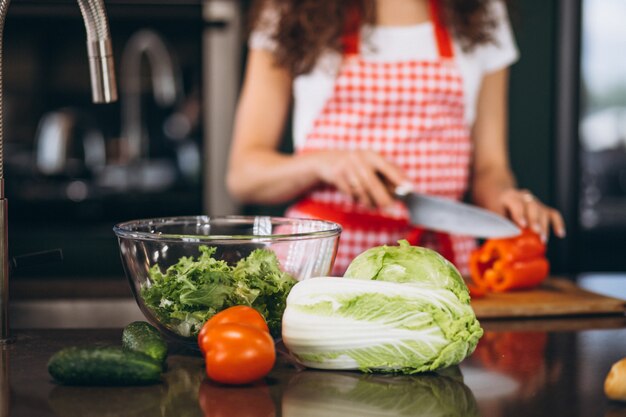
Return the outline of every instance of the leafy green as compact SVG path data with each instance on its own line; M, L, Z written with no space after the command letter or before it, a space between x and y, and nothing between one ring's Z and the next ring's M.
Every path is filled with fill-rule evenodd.
M277 257L272 251L265 249L256 249L248 256L240 260L235 266L231 266L226 262L215 258L216 247L199 246L199 257L182 257L163 273L158 265L154 265L149 271L149 278L141 289L141 296L146 304L163 324L181 336L189 337L197 335L205 321L218 312L226 308L237 305L247 305L256 309L264 316L273 335L280 335L281 318L284 310L287 295L296 282L294 278L281 270Z
M400 240L398 246L389 246L385 245L369 249L362 253L353 260L346 271L344 277L357 279L376 280L404 283L408 282L429 284L448 289L453 292L464 303L469 303L470 299L468 290L462 277L455 266L434 250L417 246L412 246L405 240Z
M461 303L452 291L423 284L370 281L342 278L313 278L297 283L289 295L283 321L283 342L304 366L322 369L359 369L363 371L400 372L409 374L435 370L459 363L473 351L483 332L469 304Z

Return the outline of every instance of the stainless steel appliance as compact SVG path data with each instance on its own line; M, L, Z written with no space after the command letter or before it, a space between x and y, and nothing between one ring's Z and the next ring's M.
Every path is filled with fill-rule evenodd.
M241 210L227 192L225 185L225 175L235 110L241 76L242 34L242 3L234 0L205 0L203 4L203 19L208 23L203 34L203 73L204 85L203 89L204 101L203 119L205 123L204 138L204 174L203 201L205 212L214 215L223 215L236 214Z

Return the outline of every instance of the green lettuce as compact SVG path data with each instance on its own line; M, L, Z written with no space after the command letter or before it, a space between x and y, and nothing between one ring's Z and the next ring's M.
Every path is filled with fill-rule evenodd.
M141 288L140 294L146 305L155 315L163 325L184 337L196 336L205 322L212 316L223 309L237 305L248 305L256 309L264 316L273 335L280 335L281 319L287 295L296 282L294 278L281 270L277 257L272 251L265 249L257 249L233 266L222 260L215 259L216 247L199 246L199 257L182 257L163 273L158 264L149 269L149 278Z

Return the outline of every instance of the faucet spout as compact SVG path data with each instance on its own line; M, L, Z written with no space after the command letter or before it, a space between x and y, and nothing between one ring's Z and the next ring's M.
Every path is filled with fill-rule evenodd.
M122 146L120 152L120 162L128 164L139 161L148 156L149 150L149 142L146 130L143 124L141 107L142 81L141 64L144 56L151 72L151 87L155 102L162 107L174 105L182 94L182 82L178 65L165 42L157 33L149 29L142 29L132 35L129 39L123 51L120 64L121 106L121 130Z
M93 101L97 103L107 103L117 100L117 89L115 79L111 41L108 23L103 0L77 0L84 20L87 33L87 45L90 67L92 94ZM0 344L12 341L9 330L8 311L8 289L9 278L7 201L4 191L4 157L3 146L4 142L3 127L3 103L2 52L4 25L10 0L0 0Z
M78 0L79 5L85 25L87 34L87 47L89 60L92 94L92 98L95 103L109 103L117 100L117 92L112 49L112 45L106 13L103 0Z

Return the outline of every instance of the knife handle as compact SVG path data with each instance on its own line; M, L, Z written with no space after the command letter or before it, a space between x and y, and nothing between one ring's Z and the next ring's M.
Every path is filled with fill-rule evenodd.
M380 180L385 186L390 194L397 199L401 200L405 200L413 191L413 185L409 182L405 182L396 186L392 183L380 173L376 174Z
M413 188L412 184L408 183L403 183L393 188L390 188L390 190L395 197L401 199L402 199L406 198L409 194L413 192Z

